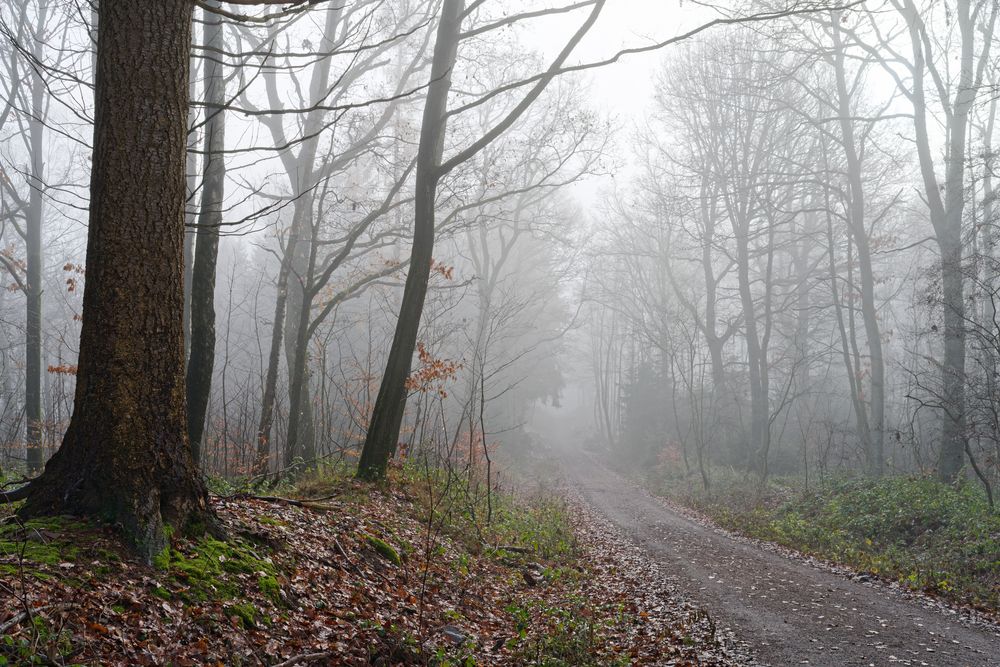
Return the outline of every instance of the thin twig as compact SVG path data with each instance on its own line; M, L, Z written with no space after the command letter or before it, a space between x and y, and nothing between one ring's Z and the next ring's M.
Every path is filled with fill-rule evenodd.
M304 654L295 656L273 666L274 667L289 667L314 660L321 660L332 656L332 652L316 652L318 653Z

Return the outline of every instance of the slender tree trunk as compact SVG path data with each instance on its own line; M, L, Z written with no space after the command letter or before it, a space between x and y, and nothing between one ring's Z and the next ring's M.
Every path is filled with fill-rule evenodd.
M303 122L303 136L310 137L303 144L295 161L287 163L286 167L295 197L293 208L293 219L286 253L290 255L289 271L285 285L286 294L283 338L289 378L289 403L291 404L293 391L298 393L296 411L289 413L290 429L295 429L295 442L286 442L284 459L287 464L307 451L315 451L315 432L310 385L307 380L299 383L294 378L298 348L300 321L308 321L309 313L305 291L311 280L309 261L313 238L305 232L311 228L314 211L314 189L317 180L316 165L320 131L326 118L326 110L312 110ZM310 82L310 99L321 100L328 94L332 58L325 58L317 64ZM338 28L343 17L344 4L327 8L322 48L332 49L336 43Z
M33 475L41 470L43 462L42 357L42 266L43 262L42 241L44 210L44 199L42 191L45 182L43 158L44 152L44 85L36 70L32 68L32 118L29 122L31 156L29 204L26 221L25 238L27 251L25 376L26 442L26 462L28 474Z
M753 468L762 477L765 473L766 442L765 438L768 427L769 410L762 369L764 365L749 272L748 230L737 227L736 232L738 249L737 258L737 271L740 297L744 320L750 390L751 409L750 440L747 454Z
M941 443L938 454L938 476L942 481L956 482L964 466L966 437L965 370L966 309L965 302L962 225L965 201L965 151L969 117L978 87L975 55L976 37L971 0L957 0L954 13L961 36L959 48L958 78L954 100L941 100L951 108L944 183L940 184L937 179L928 126L924 78L929 67L918 10L912 0L906 0L903 7L913 51L913 88L910 96L914 106L915 141L931 219L939 249L943 292L944 325L943 329L944 355L941 371L942 377L939 398L942 409ZM996 13L996 7L990 9L980 59L988 59Z
M215 55L205 59L205 99L208 104L205 146L204 175L192 279L190 354L187 373L188 435L195 464L200 463L202 438L211 390L216 342L214 301L219 242L226 173L225 158L225 112L220 108L226 101L223 65ZM205 9L204 14L205 43L209 48L222 50L224 46L222 20ZM212 0L211 5L218 6L218 1Z
M850 93L846 77L845 51L842 39L840 12L833 12L831 23L834 43L834 60L842 145L846 159L850 198L848 226L856 248L861 286L861 311L870 358L870 420L866 420L866 437L869 473L879 477L884 473L885 367L881 334L874 292L875 279L872 264L870 242L865 221L865 197L861 158L856 144Z
M513 125L538 98L560 70L570 54L596 22L608 0L595 0L589 17L569 41L547 70L514 108L490 130L442 165L442 159L447 122L447 106L465 11L465 0L444 0L436 41L418 151L414 216L415 220L411 259L394 337L359 465L358 476L368 479L382 477L390 459L396 451L406 400L406 381L409 375L431 269L435 229L435 203L438 184L442 176L475 156Z
M389 461L396 451L399 432L405 410L406 396L406 381L409 376L431 269L435 229L435 209L437 188L447 122L446 116L448 96L452 83L452 71L456 60L465 0L444 0L434 52L430 83L423 115L418 153L414 210L414 231L411 259L395 333L361 456L358 473L360 477L370 479L383 477Z
M862 379L857 376L851 357L851 350L852 346L845 321L838 280L832 217L829 212L833 208L827 208L827 228L829 275L834 314L841 343L842 358L848 382L850 397L855 416L856 426L858 433L866 452L871 451L869 428L867 416L859 385ZM848 282L847 289L854 289L853 285Z
M705 287L705 307L704 332L710 355L713 385L713 400L717 401L721 399L725 384L724 349L728 337L725 333L720 336L716 329L718 325L718 287L719 279L716 275L713 260L713 249L715 245L716 229L716 196L708 175L702 177L700 215L702 223L701 248L701 266Z
M195 239L194 227L196 223L196 216L189 210L186 216L184 247L183 252L184 260L184 312L183 317L184 351L185 361L189 360L190 356L191 309ZM190 158L190 152L187 166L189 175L196 167L196 162ZM190 186L187 190L188 202L194 190ZM192 207L189 203L188 208Z
M211 519L206 492L192 459L186 436L183 340L183 255L186 141L192 2L184 0L139 3L128 0L101 0L95 95L94 144L84 309L74 410L62 447L49 461L41 478L29 486L21 516L69 514L99 517L119 525L140 554L149 559L166 547L165 524L182 531Z
M302 457L303 450L310 447L308 441L313 437L311 401L311 392L308 383L301 383L294 377L300 337L300 322L307 319L309 315L306 299L306 291L310 278L310 264L309 259L312 242L311 234L306 233L312 222L314 197L311 190L300 195L294 206L293 228L295 232L289 236L290 269L286 284L286 309L283 326L286 364L288 369L289 403L291 411L292 393L299 393L295 412L289 412L289 422L301 422L295 425L295 442L285 441L284 461L287 466L296 458ZM302 183L312 183L313 175L312 163L315 159L315 149L307 156L300 156L300 167L303 172L299 177Z
M190 360L191 312L191 307L195 242L197 215L195 205L195 195L198 184L198 162L196 149L199 143L198 133L190 128L194 123L194 118L189 118L188 147L186 166L186 202L184 256L184 321L183 326L185 341L184 355L186 360ZM192 74L189 89L189 99L195 99L197 95L193 72L195 63L192 55ZM192 26L193 35L197 35L196 26Z
M298 458L313 466L316 457L313 418L311 407L311 393L309 389L308 357L309 333L309 323L312 306L313 292L311 280L315 270L317 248L315 236L316 224L311 224L311 229L308 258L305 273L310 279L299 292L298 315L293 327L289 327L289 347L290 351L289 364L289 419L285 453L285 467L293 465Z
M267 471L270 466L271 456L271 437L276 399L277 381L280 363L284 329L283 325L287 301L289 268L291 257L287 251L283 257L279 270L273 327L262 401L261 413L257 434L257 460L253 470L257 475Z

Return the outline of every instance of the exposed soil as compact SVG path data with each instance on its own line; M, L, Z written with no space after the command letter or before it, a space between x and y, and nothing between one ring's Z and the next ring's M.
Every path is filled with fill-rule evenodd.
M733 536L689 518L612 471L591 456L574 452L561 458L569 486L577 489L584 500L619 528L656 563L674 587L712 615L721 632L730 632L745 642L757 662L777 666L804 664L837 666L932 665L947 667L1000 666L1000 633L995 626L963 616L958 610L908 594L899 588L864 577L855 577Z

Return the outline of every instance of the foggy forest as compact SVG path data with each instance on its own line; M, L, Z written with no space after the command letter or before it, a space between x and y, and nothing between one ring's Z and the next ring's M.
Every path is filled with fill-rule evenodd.
M0 0L0 665L380 665L593 667L627 665L1000 665L1000 173L1000 2L982 0Z

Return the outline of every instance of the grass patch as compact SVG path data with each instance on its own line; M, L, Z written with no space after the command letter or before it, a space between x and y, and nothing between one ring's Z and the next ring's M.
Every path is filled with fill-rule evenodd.
M636 619L622 609L594 608L585 600L575 597L556 607L543 601L532 601L526 604L511 603L505 610L513 619L516 636L508 641L507 646L519 664L544 665L548 667L623 667L633 663L627 657L612 655L607 652L609 638L624 629L628 631L637 626ZM531 633L528 629L539 624L545 632Z
M25 562L40 565L56 566L61 562L72 561L77 557L79 550L77 537L87 529L87 525L63 516L30 520L22 523L15 522L0 526L0 557L4 560L23 558Z
M411 463L400 470L394 471L391 483L412 498L415 505L424 513L419 519L425 524L429 518L447 535L459 543L471 554L478 555L485 549L493 554L495 547L511 546L529 551L533 557L567 562L578 555L569 512L563 499L553 495L541 493L520 495L504 490L494 490L487 496L485 483L469 481L467 477L436 468L426 469ZM512 553L504 552L503 556L512 557Z

